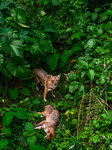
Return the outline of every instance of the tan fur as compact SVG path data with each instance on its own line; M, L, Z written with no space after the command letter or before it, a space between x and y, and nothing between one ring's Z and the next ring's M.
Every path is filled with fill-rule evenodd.
M42 112L38 112L39 114L43 114L44 115L40 117L44 117L45 115L46 118L47 119L41 122L36 124L34 121L34 124L35 128L33 129L37 129L44 128L44 130L47 134L44 138L49 140L50 141L55 138L55 131L57 124L59 120L59 114L58 110L53 108L54 107L50 105L46 105L44 108L46 109Z
M45 88L44 93L44 100L46 103L47 99L46 101L46 96L48 91L51 91L53 97L55 97L55 94L54 96L53 91L57 86L60 79L61 74L60 74L56 76L54 76L50 75L41 68L35 68L33 72L34 79L36 83L37 84L40 82L44 85ZM36 89L39 90L38 86L36 85Z

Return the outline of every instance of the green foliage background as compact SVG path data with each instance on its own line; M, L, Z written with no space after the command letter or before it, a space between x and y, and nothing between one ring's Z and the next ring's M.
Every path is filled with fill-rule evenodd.
M112 91L111 93L112 85L112 55L111 51L112 43L112 3L110 0L106 1L72 0L35 0L1 0L0 3L0 76L1 80L0 85L0 102L1 106L0 111L2 117L0 125L4 125L2 130L0 127L1 133L0 149L12 149L14 148L19 150L26 149L34 150L37 149L61 150L72 149L84 149L88 150L95 149L112 149L112 128L111 130L112 113L110 109L108 112L108 101L112 102ZM34 120L40 121L39 116L35 111L44 105L41 96L36 97L32 97L30 91L35 91L35 84L32 80L32 70L37 67L42 68L51 74L55 75L61 73L62 77L58 87L56 90L59 96L54 100L50 97L48 104L51 104L60 111L60 123L56 131L56 137L50 145L46 140L43 140L43 131L34 131L33 124ZM23 89L19 89L15 86L11 87L16 80L25 82ZM66 73L68 78L65 82L65 77L62 73Z

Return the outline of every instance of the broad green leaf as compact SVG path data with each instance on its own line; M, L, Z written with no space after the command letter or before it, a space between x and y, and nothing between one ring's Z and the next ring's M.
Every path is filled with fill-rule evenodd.
M85 48L93 48L91 47L95 46L96 42L97 44L97 39L93 38L89 40L84 47Z
M104 12L105 15L109 15L112 16L112 12L109 8L106 12Z
M69 86L69 92L73 93L77 88L78 90L78 83L74 81L70 83Z
M36 141L36 137L34 136L30 136L32 137L28 137L27 140L29 145L35 145Z
M0 150L4 148L8 143L10 141L6 140L0 140Z
M2 131L3 134L4 132L6 136L11 136L11 131L9 127L5 128L3 128Z
M22 135L27 136L32 136L37 132L33 131L27 131L22 133L24 134Z
M83 84L79 84L78 88L79 92L82 92L84 89L84 85Z
M83 60L79 60L78 63L80 66L86 69L88 68L88 62L87 62Z
M21 147L18 147L17 150L25 150Z
M11 14L11 15L16 22L21 22L19 23L25 24L26 18L23 11L17 8L13 8Z
M112 110L108 110L108 114L106 114L106 118L109 119L111 119L112 121Z
M10 57L19 56L23 58L23 45L22 41L20 41L17 35L11 31L10 30L7 34L7 38L6 36L2 41L3 49L3 51L10 54L12 56Z
M87 69L87 74L90 80L93 80L95 76L95 73L93 69L89 69L88 71Z
M30 92L28 88L23 88L23 89L22 93L27 96L30 96Z
M52 0L52 4L56 6L60 5L61 4L57 1L59 0Z
M76 78L76 74L70 73L68 73L68 78L72 80L75 80Z
M26 122L25 126L25 130L29 131L33 131L34 129L34 125L30 122Z
M47 150L44 146L38 145L33 145L28 147L30 148L28 149L33 150Z
M55 25L51 24L51 22L45 21L44 23L43 21L41 25L44 26L44 30L42 31L47 32L53 32L53 33L57 32L57 29L53 26Z
M66 94L65 97L65 99L70 99L71 98L71 94Z
M102 21L106 20L108 17L108 15L100 14L99 16Z
M75 44L74 44L70 51L71 51L72 54L76 52L77 51L83 50L82 49L82 44L81 43L77 43Z
M4 126L8 126L11 122L13 118L13 113L14 112L10 111L6 113L3 118L3 122Z
M6 63L7 64L4 60L4 62L0 67L0 72L5 76L11 78L12 74L10 73L6 67Z
M33 101L32 103L36 104L40 104L40 101L38 100Z
M10 95L13 100L17 100L16 99L18 95L18 91L17 88L13 88L15 89L9 89L9 91Z
M17 118L24 119L28 119L29 117L25 110L22 108L17 108L17 110L14 114Z
M104 73L100 74L99 73L99 78L100 84L104 84L106 81L106 74Z
M0 54L0 67L3 63L4 58L3 54Z
M91 14L91 12L90 11L86 11L83 16L85 18L89 17Z
M101 10L101 8L99 7L97 8L95 8L96 13L97 12Z
M94 13L92 13L92 19L93 21L97 19L98 15L96 12Z
M32 77L32 71L30 71L30 65L25 61L27 60L25 60L20 57L14 57L12 61L13 62L9 62L6 67L7 67L8 71L13 75L20 79L28 79Z
M51 70L54 70L56 68L58 60L58 56L56 52L52 53L47 53L46 56L46 61L49 66L50 66Z

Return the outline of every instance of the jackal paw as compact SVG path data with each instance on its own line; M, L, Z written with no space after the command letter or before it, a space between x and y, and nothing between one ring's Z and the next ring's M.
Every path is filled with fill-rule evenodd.
M52 96L55 97L54 93Z
M36 90L39 91L38 85L37 87L36 85Z
M45 102L48 102L46 101L48 100L44 99Z

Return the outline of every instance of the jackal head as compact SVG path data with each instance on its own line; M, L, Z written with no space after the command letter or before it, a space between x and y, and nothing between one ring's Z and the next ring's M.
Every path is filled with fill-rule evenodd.
M61 76L61 74L60 74L56 76L52 76L51 74L50 78L52 82L53 86L53 87L57 87L59 81Z

